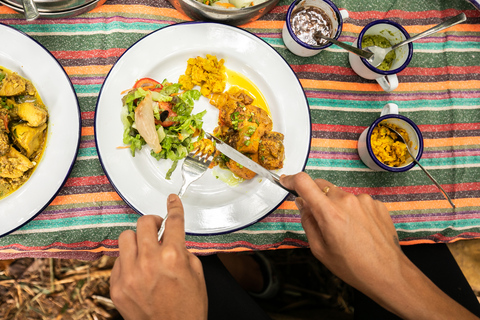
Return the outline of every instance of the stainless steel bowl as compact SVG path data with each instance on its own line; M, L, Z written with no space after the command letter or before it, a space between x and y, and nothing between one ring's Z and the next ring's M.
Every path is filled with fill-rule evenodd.
M239 9L229 9L218 7L209 6L194 0L168 0L177 10L191 18L192 20L211 21L219 22L232 25L242 25L254 21L258 19L273 9L280 0L267 0L266 2L250 7Z
M104 4L107 0L34 0L41 18L61 18L75 16L89 11ZM22 0L0 0L0 3L20 13L24 13L24 9L22 4Z

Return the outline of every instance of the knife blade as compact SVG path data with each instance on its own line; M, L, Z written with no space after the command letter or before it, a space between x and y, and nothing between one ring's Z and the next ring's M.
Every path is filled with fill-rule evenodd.
M282 185L279 180L280 179L278 175L266 169L237 150L233 148L226 143L205 131L207 138L214 140L216 144L216 149L225 155L232 160L252 171L266 178L275 184L279 186L296 197L299 195L293 190L287 188Z

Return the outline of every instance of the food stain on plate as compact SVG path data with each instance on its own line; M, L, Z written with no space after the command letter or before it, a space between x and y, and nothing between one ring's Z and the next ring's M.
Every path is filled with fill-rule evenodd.
M227 79L227 83L233 86L237 86L243 89L249 93L254 99L252 104L264 110L271 116L271 113L266 100L264 96L255 84L249 79L244 75L235 71L226 68Z

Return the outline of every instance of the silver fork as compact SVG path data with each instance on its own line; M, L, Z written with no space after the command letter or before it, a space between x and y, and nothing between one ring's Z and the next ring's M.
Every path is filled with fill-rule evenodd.
M183 195L192 182L197 180L205 173L209 166L212 160L211 154L204 154L198 151L193 151L188 154L182 166L182 171L183 183L178 195L180 198ZM168 217L168 212L164 219L158 232L158 241L160 241L162 237L165 230L165 224Z

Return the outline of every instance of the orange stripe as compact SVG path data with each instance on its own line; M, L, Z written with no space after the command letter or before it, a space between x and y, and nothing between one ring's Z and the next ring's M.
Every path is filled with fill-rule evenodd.
M424 140L424 144L426 148L433 147L457 146L479 145L480 145L480 137L451 137L453 138L433 139L426 139Z
M165 8L157 8L149 6L141 5L111 5L107 4L100 7L91 12L104 13L121 12L128 13L139 14L168 16L169 17L184 20L192 20L175 9Z
M478 26L473 24L460 24L449 28L445 30L438 31L442 33L455 31L458 32L478 32ZM404 26L405 30L410 34L416 34L425 31L435 25L416 25L414 26ZM345 22L342 28L345 32L357 33L358 35L362 31L364 27L351 24Z
M453 32L478 32L478 27L477 25L469 24L461 24L454 26L450 27L447 29L439 31L440 33ZM410 35L411 34L415 34L420 33L435 26L433 23L432 25L412 26L408 26L404 27Z
M81 135L84 136L94 135L94 127L84 127L83 126Z
M103 192L101 193L97 193L79 194L63 196L58 196L52 201L51 205L61 205L77 203L89 203L103 201L120 201L121 199L119 195L115 192Z
M93 65L95 66L91 66L69 67L64 67L64 68L68 75L92 75L96 74L105 75L109 72L112 66L113 65L104 65L106 66L98 65Z
M284 24L285 24L285 21L260 21L259 20L246 24L242 26L243 28L254 29L282 29Z
M278 209L293 210L298 210L298 209L294 201L284 201L278 208Z
M8 7L2 5L1 7L0 5L0 14L17 14L19 13L14 10Z
M328 139L324 139L312 138L311 146L314 147L335 148L357 149L357 140L344 140Z
M469 81L452 81L428 83L400 83L396 91L415 92L422 91L436 91L445 90L468 89L476 89L480 87L480 81L476 80ZM304 79L300 79L301 85L306 88L338 90L357 91L383 91L381 87L375 82L369 83L356 83L333 81L314 80Z
M435 241L426 239L418 239L420 240L404 241L399 241L400 245L408 245L423 244L432 243L436 243ZM459 237L457 238L455 238L448 241L448 243L454 243L454 242L466 240L466 239Z
M424 201L402 202L390 202L384 203L389 211L409 211L413 210L434 209L451 208L451 207L447 200L435 200L431 201ZM480 198L465 198L461 199L454 199L453 201L457 208L464 207L476 207L480 202Z
M252 251L252 249L243 247L236 247L238 248L226 249L196 249L198 248L193 249L189 249L190 252L195 253L200 253L204 254L207 253L228 252L237 252ZM266 250L272 250L291 249L298 249L298 246L286 245L280 245L279 247L271 248Z

